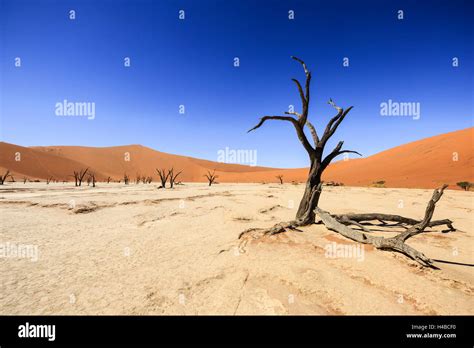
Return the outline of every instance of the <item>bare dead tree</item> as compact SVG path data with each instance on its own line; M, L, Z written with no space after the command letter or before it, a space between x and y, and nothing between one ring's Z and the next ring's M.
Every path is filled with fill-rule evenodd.
M92 182L92 186L95 187L96 187L96 177L95 173L91 172L89 173L88 182L88 186L90 182L91 184Z
M28 179L27 177L23 177L23 182L25 185Z
M149 184L151 184L153 180L152 176L148 176L146 179L146 183Z
M166 183L168 179L170 173L169 172L165 174L165 170L164 169L158 170L160 169L156 169L156 171L160 177L161 185L159 188L166 188Z
M53 178L53 176L51 176L46 179L46 184L49 184Z
M129 180L130 180L129 176L125 173L123 178L125 185L128 185L129 184Z
M8 177L12 177L12 175L11 175L9 170L7 170L5 174L1 175L0 176L0 185L3 185L5 181Z
M215 168L212 173L209 170L206 175L204 175L207 179L210 187L219 176L215 174Z
M176 174L174 174L174 168L170 168L172 169L168 170L169 180L170 184L170 188L173 188L176 180L178 176L183 172L181 171Z
M315 216L314 209L318 206L319 198L321 193L320 189L321 177L324 171L334 158L345 153L361 154L355 151L342 149L343 141L340 141L332 151L327 156L323 157L323 152L328 141L334 134L339 126L353 107L352 106L345 109L337 106L331 98L328 102L338 113L330 119L321 137L320 138L315 128L308 119L310 100L310 84L312 76L306 65L301 59L292 56L291 58L300 63L304 70L306 78L304 90L300 82L294 78L291 80L295 83L299 93L302 105L302 112L285 112L286 116L266 116L262 117L257 125L248 131L249 132L259 128L268 120L276 120L290 122L295 129L299 140L308 154L310 162L310 168L304 193L299 205L295 221L295 227L311 224L315 222ZM310 143L304 130L307 126L312 136L313 144Z
M310 162L309 172L303 196L299 205L295 220L279 223L268 229L256 228L247 229L239 235L240 247L244 246L247 242L264 236L276 234L305 225L313 224L317 213L326 227L346 237L359 242L373 244L377 249L398 251L412 258L424 266L433 267L433 261L404 243L407 239L424 231L427 227L446 224L450 231L454 229L450 220L431 221L436 203L441 197L447 184L435 191L426 209L425 217L420 221L383 214L348 214L341 216L333 216L318 207L322 186L321 176L324 171L337 156L346 153L360 154L354 150L342 150L343 141L339 141L333 150L323 157L324 150L327 143L352 108L352 106L345 109L338 106L330 99L328 103L337 110L337 114L329 120L321 137L308 119L310 96L311 73L304 62L298 58L291 57L303 66L306 78L304 91L298 80L292 79L296 85L302 102L302 112L285 112L286 116L263 116L257 125L247 132L260 128L267 120L289 121L295 129L299 140L308 154ZM400 224L407 224L411 223L411 227L406 227L406 231L392 238L386 238L371 236L367 234L369 230L363 223L375 219L383 222L390 221ZM307 127L312 137L312 145L308 140L304 127ZM348 225L353 225L361 228L363 232L352 229Z
M86 170L80 170L79 172L75 171L74 170L75 186L81 186L83 179L87 173L89 168L84 169Z
M108 185L112 179L110 176L108 176L106 182L107 180Z
M277 175L276 178L279 179L281 185L282 183L283 185L283 175Z

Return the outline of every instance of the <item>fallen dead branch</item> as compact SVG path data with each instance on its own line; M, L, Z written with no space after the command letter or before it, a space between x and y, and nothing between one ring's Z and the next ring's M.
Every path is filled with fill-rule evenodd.
M347 227L348 215L336 216L332 216L327 212L318 207L315 210L316 214L320 217L325 226L329 229L340 234L349 239L365 244L372 244L376 249L396 251L404 254L426 267L437 268L434 264L434 261L412 247L404 243L410 238L424 232L427 227L435 226L443 224L447 224L450 230L454 230L451 220L440 220L431 222L436 204L442 196L445 189L448 185L443 185L440 189L435 189L431 198L426 207L424 218L420 221L406 218L399 216L395 216L380 214L353 214L348 221L356 222L356 217L360 222L369 219L383 221L387 220L401 222L414 224L405 231L391 238L375 236L354 229Z
M365 214L350 214L332 215L328 212L318 207L315 208L315 212L320 218L322 222L328 229L340 234L347 238L360 243L373 245L376 249L398 252L404 254L417 262L423 266L438 269L434 264L435 261L405 243L408 239L424 232L426 228L443 225L447 225L448 229L442 232L455 231L451 220L447 219L431 221L437 203L448 185L443 185L442 187L435 189L432 196L427 205L424 216L422 220L418 220L397 215L373 213ZM298 227L303 225L300 221L295 220L287 222L283 222L266 229L258 228L247 229L240 234L241 246L246 244L251 240L259 239L265 236L273 235L284 232L288 230L298 230ZM387 227L404 226L405 231L399 233L393 237L383 237L373 235L373 231L368 228L369 222L374 220L379 221L381 226ZM348 227L353 224L363 230L358 230ZM394 222L396 224L387 224L387 221Z

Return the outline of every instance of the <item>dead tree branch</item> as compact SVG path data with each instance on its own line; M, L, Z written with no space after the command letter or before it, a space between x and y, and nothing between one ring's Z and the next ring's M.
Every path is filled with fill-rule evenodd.
M400 252L411 258L425 267L437 268L431 259L404 242L410 238L424 232L426 228L431 226L440 225L442 221L446 224L446 220L432 221L438 224L431 224L431 220L435 209L436 204L442 196L445 189L448 185L443 185L440 189L435 189L431 198L427 205L424 217L421 221L405 218L398 216L391 216L398 220L407 223L416 223L406 231L400 233L394 237L388 238L371 235L360 231L355 230L347 226L348 222L347 215L338 215L338 217L333 216L318 207L315 211L327 228L340 234L349 239L365 244L371 244L378 249ZM360 221L371 218L378 219L382 214L367 214L363 217L357 217ZM384 215L384 220L390 220L390 216ZM454 230L450 221L447 225Z

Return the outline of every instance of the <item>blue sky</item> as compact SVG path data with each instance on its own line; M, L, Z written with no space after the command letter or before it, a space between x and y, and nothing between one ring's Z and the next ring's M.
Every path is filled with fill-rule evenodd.
M258 150L258 165L278 167L303 167L308 165L307 156L289 122L270 121L257 131L247 134L262 115L281 115L291 105L300 110L298 93L290 78L295 77L304 82L303 69L289 57L295 55L305 60L313 74L310 119L321 132L334 111L326 102L331 98L342 107L355 106L327 147L333 146L338 140L345 140L346 147L368 155L411 141L473 126L473 29L474 7L472 1L262 1L249 0L229 1L134 1L0 0L1 122L1 137L3 141L25 146L40 145L70 145L103 146L141 144L165 152L216 160L218 151L225 148ZM59 117L55 115L55 104L65 99L75 102L95 102L97 114L93 120L82 117ZM408 117L384 117L380 115L380 103L389 100L420 103L421 115L419 120ZM69 20L69 10L76 10L76 20ZM295 20L288 20L288 10L295 10ZM397 10L404 10L404 20L397 20ZM131 57L131 67L124 67L124 57ZM452 67L452 57L459 57L459 67ZM185 21L177 18L180 9L185 10ZM21 57L21 67L15 67L15 57ZM343 57L349 57L349 67L343 67ZM240 58L240 67L234 67L234 57ZM179 114L179 105L185 105L185 114Z

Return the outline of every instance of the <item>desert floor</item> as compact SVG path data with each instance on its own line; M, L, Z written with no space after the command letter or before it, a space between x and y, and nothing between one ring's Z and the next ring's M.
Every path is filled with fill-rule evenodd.
M87 187L73 188L72 184L8 183L0 188L1 229L0 244L23 244L37 246L39 253L36 263L28 258L0 257L0 314L307 314L330 315L353 314L474 314L474 273L472 267L437 263L441 270L424 269L403 255L364 247L363 257L326 257L326 247L333 245L357 245L319 224L271 237L239 247L238 234L249 227L265 227L294 218L304 185L250 184L185 184L174 189L158 190L156 184L147 185L99 184L97 188ZM451 233L430 232L412 238L407 242L431 258L473 264L473 192L446 191L437 206L434 218L450 218L459 230ZM333 213L356 212L381 212L421 218L432 190L340 187L325 187L319 205Z

